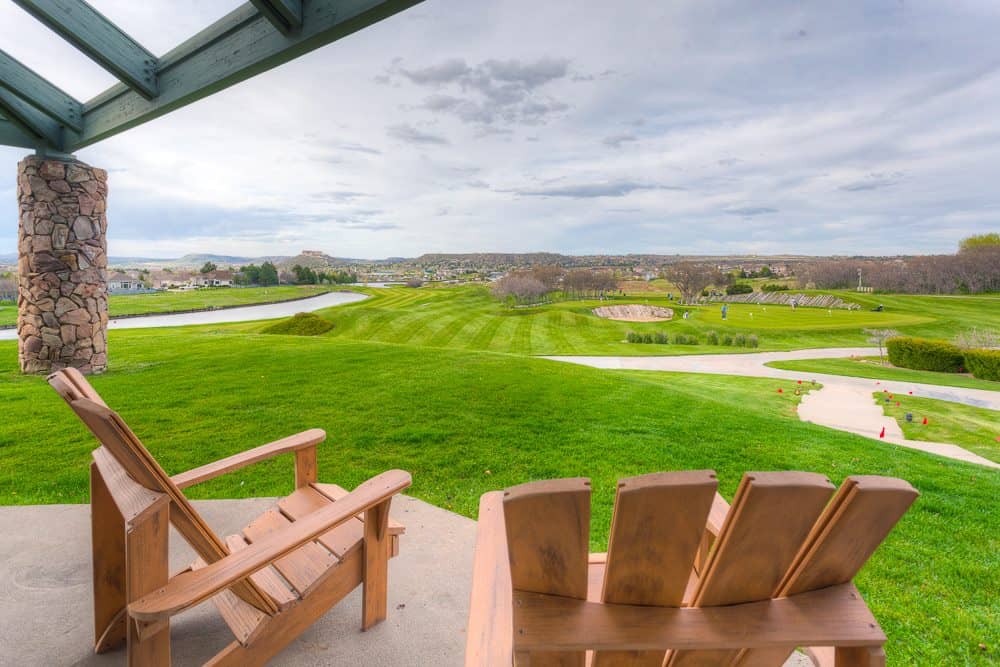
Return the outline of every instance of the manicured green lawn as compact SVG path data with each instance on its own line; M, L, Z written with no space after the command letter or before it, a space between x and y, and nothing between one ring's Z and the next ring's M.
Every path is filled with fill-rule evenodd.
M323 311L336 325L330 336L356 340L536 355L561 354L607 355L660 355L746 352L750 348L718 346L643 345L624 342L628 331L697 334L704 343L706 331L714 330L721 335L758 334L761 350L783 350L816 347L869 345L861 329L894 327L904 331L933 322L938 315L920 306L891 312L852 311L799 308L730 304L728 320L723 323L718 305L685 308L658 297L617 297L613 303L647 303L675 308L676 315L673 321L654 323L634 323L606 320L594 316L590 310L603 303L598 301L568 301L521 309L508 309L490 297L487 288L480 286L465 287L360 289L373 297L364 301ZM681 319L683 310L691 311L690 320ZM254 331L255 325L237 327L241 330ZM980 297L968 297L964 300L976 302ZM986 311L993 305L984 301ZM951 327L950 320L942 326Z
M109 311L111 316L163 313L203 308L246 305L299 298L325 293L331 290L330 286L307 285L283 285L257 288L207 288L185 291L171 291L132 295L117 294L109 296ZM0 325L10 325L15 323L17 314L16 306L12 305L0 305Z
M888 635L890 665L992 664L1000 631L1000 473L801 422L794 417L790 384L772 380L674 374L619 373L515 356L351 341L346 336L300 337L246 335L219 326L193 329L112 331L110 337L111 373L93 378L94 385L131 425L171 474L309 427L325 427L330 437L319 453L322 478L350 486L391 466L414 473L414 496L473 517L480 493L535 479L580 475L592 478L595 491L593 548L605 548L616 479L653 470L715 468L724 495L731 498L742 473L749 470L801 469L822 472L838 484L848 473L900 476L921 490L921 498L856 580ZM17 375L14 343L0 341L0 402L7 418L0 420L0 503L84 502L87 495L87 464L93 440L41 378ZM292 461L285 456L190 490L194 497L272 496L292 490ZM382 321L382 330L413 331L411 338L447 337L431 323L395 316ZM378 321L370 315L357 325L377 330Z
M770 362L765 365L775 368L806 372L850 376L959 387L1000 391L1000 382L979 379L963 374L914 370L880 365L878 357L861 357L856 359L837 358Z
M1000 462L1000 412L994 410L939 400L895 395L889 404L885 406L881 393L874 393L875 398L882 406L885 414L896 419L908 439L957 444L995 462ZM907 412L913 413L913 422L909 423L904 420ZM922 422L925 417L929 420L925 426ZM901 406L896 407L897 400Z

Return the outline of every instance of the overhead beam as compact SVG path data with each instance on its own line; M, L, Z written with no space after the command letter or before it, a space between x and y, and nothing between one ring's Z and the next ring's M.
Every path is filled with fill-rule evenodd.
M59 122L50 118L22 99L7 89L0 89L0 108L8 120L20 129L24 133L37 139L35 143L44 143L47 147L60 151L64 151L64 142L63 129Z
M0 87L8 90L39 109L53 119L78 131L82 130L82 103L63 91L5 52L0 49Z
M158 94L157 75L157 58L112 22L83 0L13 0L29 13L64 38L146 99L152 99Z
M18 125L3 117L0 117L0 145L31 149L38 149L44 142L33 136L29 133L25 133Z
M274 27L286 36L296 32L302 27L302 0L251 0L252 3L263 16L269 20Z
M147 99L122 84L113 87L84 104L84 131L70 142L66 150L75 150L151 120L287 62L380 21L421 2L421 0L311 0L305 4L301 29L294 35L286 36L275 30L270 21L251 3L243 5L162 57L159 63L159 95L154 99Z

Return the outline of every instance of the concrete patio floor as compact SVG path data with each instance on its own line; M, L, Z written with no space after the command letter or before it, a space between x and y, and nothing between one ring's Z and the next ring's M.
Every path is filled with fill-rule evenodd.
M403 495L394 501L392 516L406 526L398 558L390 560L388 620L367 632L361 632L361 592L358 588L276 657L271 664L286 666L338 666L461 665L463 660L476 524L469 519ZM0 664L20 667L71 665L83 667L126 664L123 649L97 656L93 651L89 510L87 505L0 506L0 622ZM173 665L200 665L233 640L211 601L177 617L171 624ZM219 534L232 534L276 502L272 499L197 501L193 504ZM180 569L194 558L178 534L171 533L171 563Z
M286 648L270 664L278 666L348 666L352 667L419 666L449 667L463 664L476 523L469 519L403 495L393 502L392 517L406 525L399 556L390 562L388 619L368 632L360 632L361 592L356 590ZM78 667L125 665L124 649L100 655L93 654L89 507L85 505L0 506L0 622L0 666L25 667L71 665ZM233 640L211 601L173 619L171 628L173 665L200 665ZM275 499L194 501L196 508L219 534L232 534L275 503ZM171 533L171 564L178 569L187 565L194 557L177 533ZM795 654L784 667L812 665L802 654Z

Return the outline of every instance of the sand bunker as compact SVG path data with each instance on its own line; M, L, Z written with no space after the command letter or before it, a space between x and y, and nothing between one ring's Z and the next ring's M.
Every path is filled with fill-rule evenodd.
M602 318L622 321L639 322L649 322L670 320L674 316L671 308L634 304L624 305L604 306L593 309L593 313Z

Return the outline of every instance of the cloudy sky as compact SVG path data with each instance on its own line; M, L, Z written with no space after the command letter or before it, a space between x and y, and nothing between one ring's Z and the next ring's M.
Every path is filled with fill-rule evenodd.
M424 252L494 251L871 254L953 252L959 237L1000 228L1000 4L989 0L832 2L672 0L428 0L398 16L177 112L80 151L78 158L110 171L109 244L112 255L173 256L191 251L249 255L295 253L304 248L353 257L411 256ZM111 77L13 5L0 2L0 47L84 101L113 83ZM231 0L134 2L111 0L92 3L154 53L160 54L239 4ZM25 150L0 147L0 254L16 248L15 165Z

